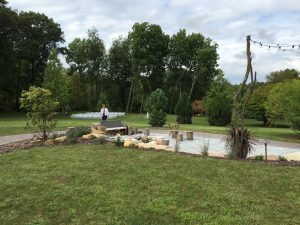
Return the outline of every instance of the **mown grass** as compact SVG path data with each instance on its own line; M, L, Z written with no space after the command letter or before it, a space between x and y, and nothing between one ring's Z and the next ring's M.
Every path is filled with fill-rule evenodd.
M279 141L300 143L300 136L298 135L284 123L277 125L277 127L263 127L261 122L254 120L250 120L246 120L246 124L253 132L256 137ZM32 131L26 130L24 128L26 124L26 117L24 113L2 113L0 116L0 136L10 135L15 134L28 133ZM185 130L191 130L195 131L213 133L222 134L226 134L227 127L210 126L207 121L207 117L193 117L193 123L190 125L180 125L180 129ZM98 122L98 119L73 119L68 116L63 115L59 115L58 120L57 126L56 130L63 130L71 126L82 126L80 125L90 126L94 122ZM127 122L131 126L139 128L143 128L150 127L148 120L144 118L144 115L136 114L129 114L119 117L114 120L121 120ZM168 129L168 124L175 123L176 119L176 115L167 115L167 122L163 129Z
M124 224L234 224L273 224L297 224L300 220L299 210L300 206L300 168L295 168L263 165L234 161L203 158L164 152L148 152L136 150L128 150L107 145L103 146L88 146L78 145L74 146L39 148L30 150L16 151L11 153L0 155L0 224L10 225L21 224L33 225L80 224L109 224L113 225Z

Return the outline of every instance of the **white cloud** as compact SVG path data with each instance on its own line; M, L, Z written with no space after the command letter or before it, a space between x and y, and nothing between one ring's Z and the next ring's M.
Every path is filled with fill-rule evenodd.
M60 24L65 34L66 44L70 42L76 37L85 38L88 29L96 26L108 49L113 39L121 35L127 35L135 22L147 22L159 24L165 32L171 35L175 33L181 28L185 28L189 33L198 32L210 38L219 45L218 51L220 56L219 64L225 75L231 82L236 83L240 82L244 74L246 65L245 48L245 36L251 34L253 39L266 42L279 43L291 43L300 44L300 33L298 26L300 19L300 7L299 0L233 0L229 1L219 0L124 0L107 1L101 0L96 1L88 0L83 1L75 0L11 0L9 4L12 8L26 11L30 10L44 13ZM287 68L295 68L300 70L300 49L295 52L281 52L253 46L252 51L255 56L253 60L253 67L258 73L258 79L263 80L266 74L272 71Z

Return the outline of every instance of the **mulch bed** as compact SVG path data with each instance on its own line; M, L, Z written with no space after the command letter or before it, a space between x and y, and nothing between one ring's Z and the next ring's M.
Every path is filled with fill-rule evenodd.
M18 150L30 149L36 147L42 147L70 145L79 145L77 144L87 145L96 144L95 140L86 140L84 141L80 139L79 139L75 142L66 141L64 142L54 142L54 144L50 145L45 145L45 142L40 140L27 140L15 142L3 145L0 146L0 154L2 154ZM266 165L285 166L300 167L300 161L281 161L275 160L259 161L252 159L246 158L248 159L231 159L222 157L210 156L208 157L210 158L214 158L220 160L234 160L247 163L253 163L257 164ZM200 155L193 154L191 153L179 152L179 154L183 156L187 155L195 157L203 157ZM152 149L140 149L138 150L149 151L154 151L165 152L167 151ZM134 149L138 149L136 148L131 148Z

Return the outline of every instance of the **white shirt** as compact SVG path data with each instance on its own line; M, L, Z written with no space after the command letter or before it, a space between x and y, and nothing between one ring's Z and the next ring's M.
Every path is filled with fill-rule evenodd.
M109 112L107 108L101 108L100 115L102 118L103 114L107 116L109 115Z

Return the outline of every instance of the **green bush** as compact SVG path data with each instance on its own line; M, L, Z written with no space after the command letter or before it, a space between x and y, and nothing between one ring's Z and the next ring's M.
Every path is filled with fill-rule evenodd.
M278 159L280 161L287 161L287 159L283 156L279 156Z
M263 161L264 160L264 156L262 155L257 155L253 158L258 161Z
M115 145L118 146L123 146L124 144L124 140L119 136L118 136L115 141Z
M230 91L230 85L228 81L221 77L218 77L212 84L206 98L205 97L205 102L207 110L208 121L209 125L222 126L228 125L231 121L232 111L232 99Z
M149 124L156 127L162 127L166 122L166 116L167 114L161 110L157 111L158 110L153 110L150 115L149 118Z
M20 108L27 110L27 116L28 118L27 127L38 133L45 141L49 134L56 126L56 122L55 118L57 114L55 111L58 107L59 103L54 98L49 90L39 87L31 86L28 91L23 91L20 98Z
M91 131L90 127L84 126L77 126L79 127L75 127L75 128L68 131L66 133L67 138L71 140L74 139L76 139L83 136L84 135L91 133Z
M192 119L193 113L192 105L188 97L187 93L183 93L180 98L175 108L175 113L177 114L177 118L176 121L180 124L190 124L192 123Z
M145 102L145 108L150 115L149 118L149 124L154 127L161 127L165 124L167 115L165 111L167 103L167 98L164 93L161 89L157 89L156 91L152 92Z

